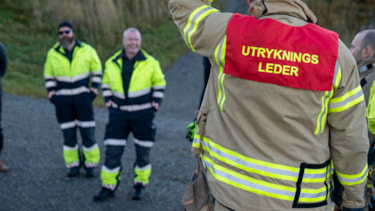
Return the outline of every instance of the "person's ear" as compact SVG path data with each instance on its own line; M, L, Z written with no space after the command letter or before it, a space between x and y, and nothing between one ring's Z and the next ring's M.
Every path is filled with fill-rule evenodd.
M367 59L372 58L375 56L374 54L374 50L369 46L368 46L364 48L363 51L363 58Z

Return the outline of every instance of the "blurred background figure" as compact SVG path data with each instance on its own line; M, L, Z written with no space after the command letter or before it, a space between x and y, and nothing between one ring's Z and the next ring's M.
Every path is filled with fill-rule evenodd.
M5 172L9 170L9 168L4 163L1 159L1 152L3 148L4 144L4 139L3 134L1 112L2 114L2 86L1 81L3 77L6 72L7 68L7 54L5 48L1 42L0 44L0 172Z
M369 174L368 175L369 180L366 200L369 201L368 208L370 210L375 210L374 182L375 180L374 176L375 154L374 144L375 122L375 88L373 85L375 78L375 29L367 29L361 31L356 34L351 43L350 51L354 57L357 63L360 79L361 86L364 94L367 107L368 135L370 142L370 147L368 155Z

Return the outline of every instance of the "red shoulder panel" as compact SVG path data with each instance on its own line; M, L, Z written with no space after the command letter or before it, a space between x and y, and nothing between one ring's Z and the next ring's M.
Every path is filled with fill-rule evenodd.
M330 91L332 87L335 66L338 53L338 35L331 31L322 28L314 24L309 23L301 27L293 27L272 19L267 19L259 20L252 17L238 14L234 14L227 27L227 32L226 52L224 73L243 79L279 85L294 88L321 91Z

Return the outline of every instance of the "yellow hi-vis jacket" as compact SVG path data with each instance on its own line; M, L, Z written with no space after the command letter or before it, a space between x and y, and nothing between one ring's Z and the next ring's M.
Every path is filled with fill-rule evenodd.
M365 104L354 59L343 43L338 41L338 52L332 52L338 56L334 63L334 77L330 91L323 91L301 89L244 79L226 74L227 30L228 24L232 17L233 13L222 13L200 0L170 0L169 5L172 16L188 46L195 52L209 58L212 65L210 76L198 118L199 127L192 146L195 153L201 144L203 151L202 159L207 171L207 177L210 189L215 199L228 208L235 210L312 210L331 210L332 176L334 172L343 188L342 206L349 208L361 208L365 206L364 195L367 172L367 153L369 145L365 115ZM255 18L276 20L287 26L303 27L308 19L315 22L316 18L303 2L295 0L266 0L254 2L258 9L266 6L267 10L253 10ZM296 43L296 49L301 51L306 49L298 49L298 40L304 38L292 37ZM243 45L257 45L250 40ZM248 25L245 29L252 30L252 26ZM260 31L253 31L254 35Z
M96 51L93 47L86 43L76 40L76 45L74 49L71 62L65 55L65 52L58 42L49 50L44 67L45 86L48 92L55 91L57 95L72 96L87 92L90 92L89 87L100 88L102 73L102 67L100 59Z
M135 62L133 72L132 72L128 90L124 90L122 72L122 51L117 52L105 62L105 70L103 76L102 87L103 95L105 102L113 101L112 106L121 110L134 111L138 111L151 108L151 102L156 102L161 104L166 86L165 78L159 63L155 58L148 54L144 50L140 50L145 59Z

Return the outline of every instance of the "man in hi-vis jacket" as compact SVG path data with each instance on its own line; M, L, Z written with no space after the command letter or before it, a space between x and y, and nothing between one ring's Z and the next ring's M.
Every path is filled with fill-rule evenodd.
M124 31L122 40L123 48L117 52L106 61L102 84L103 96L107 107L109 111L109 121L107 125L104 139L104 143L106 147L105 160L104 164L101 169L101 175L102 187L98 195L94 196L94 201L103 201L113 197L121 179L121 171L122 169L121 158L128 140L129 133L133 133L133 141L135 145L136 157L133 167L134 173L133 181L134 193L132 199L139 200L143 198L145 189L149 183L149 179L152 171L150 152L155 142L156 127L153 122L156 112L158 111L164 96L164 92L166 85L165 78L159 63L156 59L141 48L141 34L139 30L135 28L129 28Z
M212 65L210 77L197 121L198 127L193 144L193 150L198 151L200 143L204 153L201 156L206 169L209 186L215 200L215 210L331 210L331 191L334 187L332 176L334 171L339 183L344 187L342 192L336 194L336 210L363 210L365 206L364 194L367 174L367 153L369 145L366 122L364 97L361 88L355 62L347 47L340 41L337 34L316 25L316 17L303 1L297 0L248 0L250 7L247 15L220 12L209 5L209 1L201 0L170 0L169 5L171 14L187 45L195 52L209 58Z
M80 166L86 170L86 176L91 177L95 177L95 169L99 163L100 157L99 147L95 139L95 126L93 106L92 103L97 94L101 81L102 69L101 62L95 49L89 45L76 39L72 24L68 22L61 22L58 26L58 35L59 41L48 52L44 68L45 85L47 90L49 99L55 105L57 119L63 132L64 142L63 154L66 166L69 170L68 177L78 177ZM82 139L82 152L80 152L80 147L77 141L77 129L79 129Z

